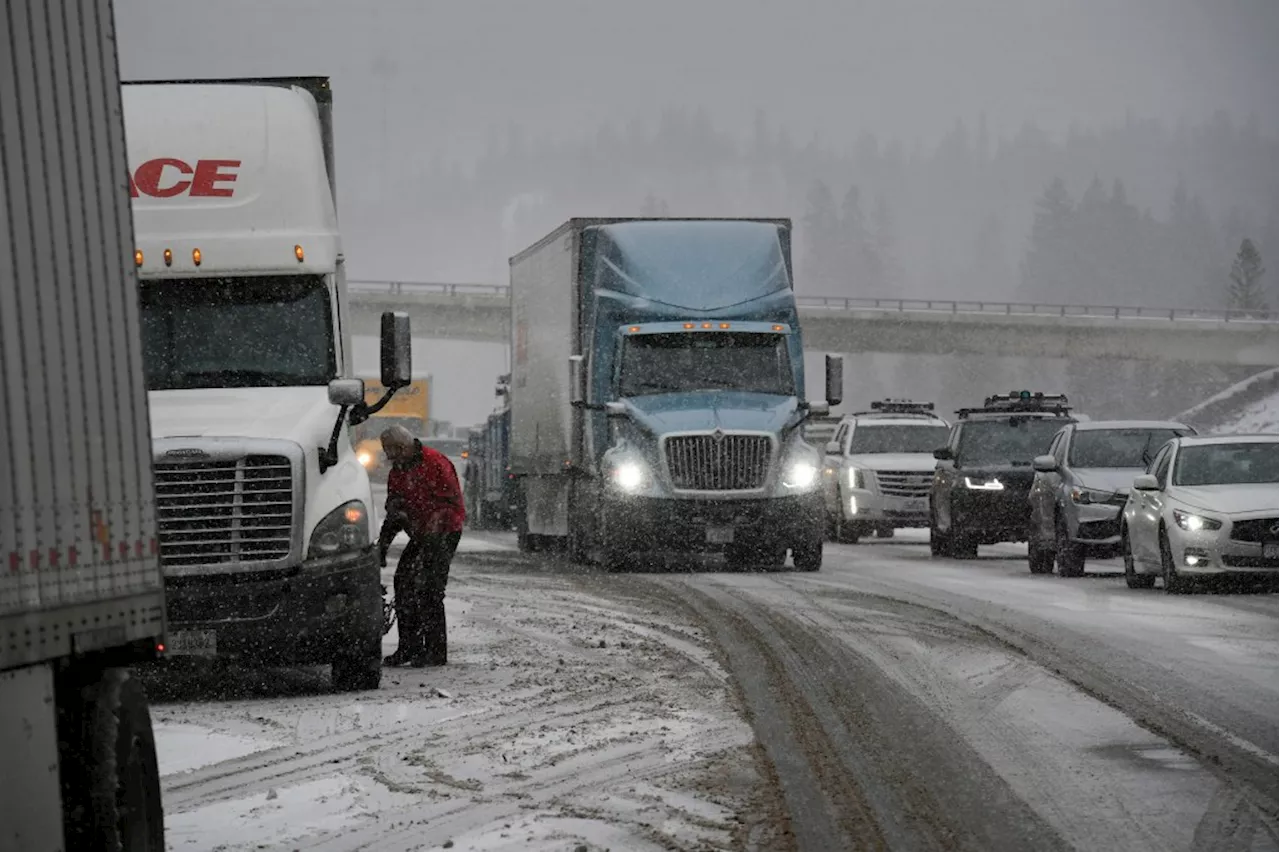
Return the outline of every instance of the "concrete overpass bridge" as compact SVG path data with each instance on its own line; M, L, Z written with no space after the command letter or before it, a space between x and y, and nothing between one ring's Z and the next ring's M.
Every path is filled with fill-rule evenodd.
M1047 304L797 296L797 301L808 350L848 353L872 352L940 355L959 354L1053 358L1091 358L1133 361L1173 361L1266 368L1278 365L1278 322L1276 313ZM408 311L415 336L507 343L510 339L508 289L505 285L349 281L354 334L376 336L382 310Z

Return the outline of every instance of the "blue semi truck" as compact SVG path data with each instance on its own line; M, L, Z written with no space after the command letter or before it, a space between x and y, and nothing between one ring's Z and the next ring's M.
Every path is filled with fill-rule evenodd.
M826 357L826 402L805 402L803 349L793 287L790 219L572 219L510 261L512 353L509 454L517 489L516 523L521 550L563 549L576 560L617 570L666 552L723 552L730 567L782 567L789 551L798 570L819 570L824 538L819 452L802 438L807 417L825 415L841 398L842 359Z
M489 415L485 423L470 432L468 441L465 490L469 523L473 529L506 530L511 528L517 504L516 485L509 462L509 446L510 408L508 403L510 375L499 376L495 395L502 401L497 410Z

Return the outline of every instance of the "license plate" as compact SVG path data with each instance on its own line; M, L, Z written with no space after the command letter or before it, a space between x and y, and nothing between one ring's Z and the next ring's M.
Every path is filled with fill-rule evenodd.
M217 654L217 638L216 631L210 630L181 630L168 633L166 640L166 652L170 655L205 656L211 657Z
M909 512L914 512L919 513L927 511L928 504L926 499L911 499L906 502L905 510Z
M1265 543L1263 546L1263 558L1266 559L1274 560L1278 558L1278 547L1277 543Z
M732 544L734 541L734 528L731 526L708 526L706 529L706 542L710 544Z

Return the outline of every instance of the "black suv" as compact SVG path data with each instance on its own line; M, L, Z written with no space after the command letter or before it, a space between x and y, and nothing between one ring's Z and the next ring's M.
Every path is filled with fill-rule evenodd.
M1057 432L1074 421L1065 396L1034 393L1024 390L988 397L981 408L959 409L946 446L933 452L937 463L930 494L930 549L933 556L975 559L979 544L1026 541L1029 515L1028 495L1034 478L1033 460L1044 453Z

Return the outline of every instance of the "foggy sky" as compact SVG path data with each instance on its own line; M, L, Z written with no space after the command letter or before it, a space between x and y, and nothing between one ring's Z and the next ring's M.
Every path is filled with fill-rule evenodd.
M993 136L1011 136L1028 120L1050 133L1122 122L1127 113L1168 122L1199 121L1222 109L1238 122L1253 116L1274 137L1277 120L1277 0L657 0L215 0L115 0L121 67L125 79L328 75L334 86L340 206L350 269L429 280L450 277L449 269L475 266L474 259L452 257L360 258L361 227L394 232L398 223L370 221L372 209L348 209L361 188L395 185L395 176L419 158L442 157L467 165L515 127L527 138L590 139L606 121L620 129L635 118L653 118L665 107L705 107L718 128L749 136L757 110L797 142L844 148L866 132L930 148L960 119L970 122L983 115ZM504 346L415 341L415 371L435 375L437 415L462 423L479 421L491 406L493 377L506 366ZM398 200L384 209L404 219L405 233L432 228ZM372 339L356 342L358 367L373 367ZM487 237L474 235L468 252Z
M791 128L797 140L851 141L862 130L931 145L955 120L985 113L993 133L1010 134L1026 119L1058 133L1074 122L1092 125L1119 120L1128 109L1144 117L1199 120L1221 107L1241 121L1253 112L1266 127L1277 122L1277 4L1274 0L704 0L452 0L216 0L116 0L122 71L127 79L203 76L323 74L332 76L345 146L377 152L385 105L391 155L433 152L469 159L493 131L514 122L532 135L570 136L668 106L707 106L719 125L746 130L757 107Z

